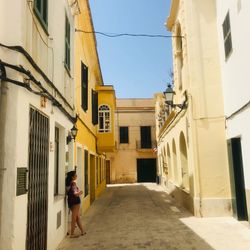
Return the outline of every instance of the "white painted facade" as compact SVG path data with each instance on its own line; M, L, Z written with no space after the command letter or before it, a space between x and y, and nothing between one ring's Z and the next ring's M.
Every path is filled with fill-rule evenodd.
M18 196L16 194L17 167L28 167L29 163L29 108L33 107L49 118L49 140L48 189L47 250L55 249L66 234L68 225L67 218L67 209L65 195L65 173L74 166L72 142L66 146L66 136L74 123L57 107L52 105L51 101L47 99L45 107L41 107L41 97L20 86L0 80L1 93L0 100L0 128L1 132L0 147L0 217L0 249L11 250L26 250L26 234L28 193ZM74 17L66 0L48 0L48 29L46 34L33 10L34 1L15 1L0 1L0 56L0 60L8 64L21 65L32 73L32 74L62 106L70 116L74 117L74 80L64 67L65 37L65 18L67 14L71 28L71 71L73 75ZM58 195L54 196L54 174L55 125L59 128L60 133L59 140L59 188ZM25 50L53 84L54 89L31 64L23 54L2 46L20 46ZM25 75L6 67L6 77L19 81L24 82ZM61 225L57 228L57 212L61 212ZM40 91L38 87L31 83L32 89Z
M217 1L217 20L220 54L224 100L226 120L226 135L228 140L232 138L240 138L241 142L242 156L245 184L248 212L248 219L250 216L250 157L249 153L250 143L250 132L249 128L250 122L250 105L249 64L248 60L250 55L249 42L250 44L250 30L246 27L250 20L249 12L250 10L250 2L247 0L239 0L235 1L229 0ZM228 12L230 17L231 36L232 42L232 53L225 59L223 30L222 25Z

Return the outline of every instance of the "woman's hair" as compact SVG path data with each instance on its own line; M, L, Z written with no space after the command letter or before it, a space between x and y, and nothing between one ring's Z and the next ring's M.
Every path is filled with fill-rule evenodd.
M76 171L71 171L67 173L66 180L65 181L66 187L69 186L70 186L72 179L76 174Z

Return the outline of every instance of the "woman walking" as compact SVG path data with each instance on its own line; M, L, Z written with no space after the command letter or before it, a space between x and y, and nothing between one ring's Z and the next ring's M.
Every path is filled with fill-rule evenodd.
M83 230L82 224L81 224L79 212L80 212L80 202L81 204L80 196L83 192L77 187L76 182L77 176L76 171L71 171L67 173L66 182L66 188L68 199L68 206L72 213L71 227L70 236L71 238L75 238L79 236L74 234L76 223L81 232L81 235L87 234Z

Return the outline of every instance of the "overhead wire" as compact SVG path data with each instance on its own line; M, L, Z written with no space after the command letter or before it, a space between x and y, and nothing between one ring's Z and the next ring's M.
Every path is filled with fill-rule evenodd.
M176 36L170 35L152 34L142 34L124 33L111 33L96 31L88 31L77 29L75 29L75 32L81 32L87 34L97 34L105 36L111 38L121 37L125 36L132 37L140 37L157 38L172 38L179 37L184 38L184 36Z

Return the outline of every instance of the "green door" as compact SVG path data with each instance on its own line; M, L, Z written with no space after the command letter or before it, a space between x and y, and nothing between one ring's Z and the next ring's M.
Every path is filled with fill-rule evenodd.
M230 172L231 189L232 193L232 205L234 217L235 217L239 220L248 220L248 215L247 211L246 198L245 187L244 174L242 157L241 144L241 139L239 138L233 138L228 141L229 162Z

